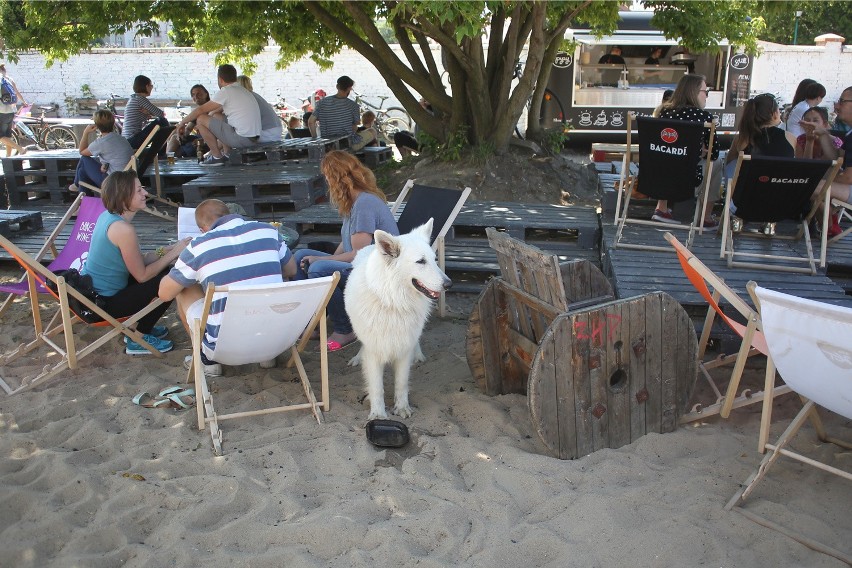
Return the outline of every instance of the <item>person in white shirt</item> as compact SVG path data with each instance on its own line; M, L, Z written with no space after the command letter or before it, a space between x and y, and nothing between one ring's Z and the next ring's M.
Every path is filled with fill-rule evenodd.
M220 90L214 94L211 100L195 109L178 124L178 131L181 135L188 122L195 121L197 130L210 149L210 154L201 165L208 166L219 166L227 162L227 156L222 154L232 148L242 148L251 146L257 143L262 130L260 109L257 101L252 93L237 84L237 72L234 66L227 64L219 66L217 74L218 83Z
M817 106L821 103L826 94L826 89L821 83L813 82L804 87L802 92L803 100L797 102L791 110L786 122L786 130L793 134L794 139L799 137L804 131L803 127L799 124L803 117L804 113L812 107Z

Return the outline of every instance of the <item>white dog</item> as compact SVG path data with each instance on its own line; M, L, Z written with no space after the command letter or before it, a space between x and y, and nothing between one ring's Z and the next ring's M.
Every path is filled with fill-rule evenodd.
M383 376L385 364L391 364L395 373L395 401L393 413L406 419L412 413L408 400L410 367L414 358L424 359L418 343L431 309L441 290L449 288L453 283L437 266L435 253L429 244L433 224L431 220L399 238L380 230L374 233L375 244L361 250L356 257L345 288L345 306L355 332L362 345L360 353L349 363L362 365L370 402L370 419L387 417L384 399Z

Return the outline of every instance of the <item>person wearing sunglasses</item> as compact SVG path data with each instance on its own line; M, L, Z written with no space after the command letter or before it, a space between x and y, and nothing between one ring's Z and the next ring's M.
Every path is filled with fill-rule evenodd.
M843 139L842 148L845 152L844 161L842 168L831 187L831 197L850 203L850 189L852 189L852 131L848 131ZM852 86L848 86L842 93L841 96L835 104L835 111L837 114L837 119L848 125L852 125Z
M713 121L713 115L704 109L707 101L707 96L710 90L703 75L689 73L682 76L678 83L670 100L662 104L659 113L659 118L707 123ZM673 224L680 224L672 216L667 200L659 200L652 219L655 221ZM721 183L721 168L714 165L710 188L708 203L711 204L719 198ZM710 128L704 128L704 151L710 151L710 159L715 162L719 157L719 148L718 137L714 138L713 147L708 149L710 142ZM708 210L703 212L705 229L718 226L718 222L711 214L713 208L708 206ZM703 165L699 163L693 185L700 190L704 179Z

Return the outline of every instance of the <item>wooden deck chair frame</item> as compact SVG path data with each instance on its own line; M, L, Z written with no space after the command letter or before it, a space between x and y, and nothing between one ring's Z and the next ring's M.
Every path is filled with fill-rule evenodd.
M760 320L757 312L719 277L704 264L670 233L666 233L665 238L674 248L684 272L691 283L709 305L698 344L698 368L716 396L716 401L708 405L696 404L691 411L681 417L681 424L688 423L718 414L723 418L728 418L732 409L746 406L763 401L767 398L765 391L753 392L747 390L737 395L747 358L759 355L767 356L767 375L771 372L774 378L774 371L760 326ZM710 334L717 314L733 332L743 339L737 354L722 355L710 361L704 361ZM710 370L732 364L733 369L724 395L710 374ZM719 305L721 298L726 301L747 321L744 325L730 318ZM770 391L769 396L778 396L791 391L786 385L781 385ZM759 435L759 448L768 438L768 426L762 424Z
M123 171L132 170L139 172L139 168L140 158L147 152L153 152L152 163L155 169L155 176L156 194L149 195L149 199L155 200L174 207L179 207L179 204L168 199L162 196L161 181L158 156L159 148L154 149L152 143L157 136L163 139L163 144L174 129L172 126L168 129L164 129L156 124L147 137L136 150ZM167 220L174 221L176 217L163 212L149 206L142 210L142 211ZM101 192L101 188L89 183L80 181L80 186L84 187L99 195ZM159 131L168 131L164 138L164 134Z
M849 213L852 211L852 204L835 198L831 198L831 207L840 209L841 217L846 219L852 222L852 214ZM852 227L851 227L844 230L839 234L827 240L827 244L832 244L842 239L850 233L852 232Z
M619 191L617 200L616 213L618 217L616 234L613 243L613 248L661 251L665 252L669 250L666 246L642 245L621 242L625 225L630 224L661 228L668 230L684 230L688 231L686 246L690 249L696 231L703 235L703 217L702 212L706 210L712 173L713 163L708 150L707 156L702 159L705 163L705 171L703 188L696 201L695 209L692 222L687 225L677 225L644 219L629 218L629 208L632 195L637 188L642 172L641 160L638 174L634 176L630 175L626 178ZM637 121L637 137L639 136L638 129L638 122L647 120L660 121L660 124L673 123L681 123L677 126L692 124L685 121L677 121L647 117L638 117L633 113L628 113L627 126L627 152L625 156L624 166L628 167L632 160L631 155L633 120ZM708 122L702 124L702 129L710 129L709 148L713 147L716 133L714 123ZM648 192L646 186L638 189L653 199L658 199L652 192ZM696 167L703 161L699 158ZM640 157L642 152L642 144L640 143ZM656 124L649 122L649 127ZM622 200L622 191L624 195Z
M852 328L852 310L763 289L752 280L747 287L767 324L765 331L769 351L776 356L771 361L777 361L779 374L789 383L802 400L804 406L774 444L762 441L761 452L768 450L758 467L725 506L726 510L735 510L758 524L780 532L814 550L832 556L852 565L852 554L835 549L780 525L746 508L745 502L781 455L852 481L852 473L816 460L790 448L790 443L807 421L811 423L819 440L852 451L852 442L829 436L818 414L818 406L837 412L846 418L852 418L849 405L850 395L848 386L830 385L831 379L826 376L833 373L834 382L849 384L850 352L838 344L843 342ZM820 318L820 323L828 321L839 327L834 327L825 333L839 339L832 345L821 345L817 338L803 337L809 333L805 325L797 333L789 333L795 326L798 315L798 322ZM761 428L771 421L772 400L771 395L764 399ZM772 393L775 375L766 375L766 392ZM789 364L795 359L807 361L808 369L805 373L797 364ZM795 316L786 322L777 316L781 312ZM815 359L815 355L823 357L822 361Z
M842 163L840 160L807 160L800 158L753 157L740 151L738 156L734 174L728 185L722 219L722 236L719 257L727 259L728 266L765 270L817 274L817 265L821 269L826 267L827 233L830 209L830 186ZM806 175L796 173L806 166L817 168L822 164L826 167L820 179L821 189L814 179L813 186L818 193L810 206L808 214L800 221L797 231L793 234L767 236L762 234L743 231L735 235L731 228L731 206L736 191L743 191L746 186L737 187L737 183L744 168L758 163L772 165L780 171L789 170L791 175ZM804 237L807 257L746 252L735 250L735 240L742 237L752 237L793 241L799 241ZM814 256L809 225L821 206L823 212L821 223L820 253L818 261ZM788 263L808 266L796 266L760 263L749 261L759 259L781 261ZM791 187L796 188L795 184L772 186L770 190L777 191ZM752 220L772 222L779 219L747 219ZM779 203L783 203L787 199L778 199ZM738 258L746 259L741 262Z
M60 255L59 251L57 247L56 242L60 234L77 214L86 194L80 193L71 204L68 209L61 218L40 249L31 257L38 262L44 262L50 253L50 258L55 259ZM0 306L0 317L6 312L11 304L20 294L10 291L8 296ZM18 283L24 284L27 280L27 276L25 271Z
M192 364L188 373L187 382L194 382L198 398L197 409L198 430L203 430L209 425L215 455L222 455L222 431L219 425L220 421L274 413L310 409L318 423L323 423L322 411L330 411L328 372L327 329L326 307L340 279L340 275L337 271L331 276L322 278L282 283L274 286L246 287L242 291L250 291L260 288L267 289L284 288L296 286L326 285L325 297L318 305L305 329L301 334L301 338L290 346L283 347L283 351L290 350L290 358L286 367L296 366L307 402L242 412L220 414L216 412L213 403L213 395L203 371L201 356L201 344L214 294L219 293L237 292L240 288L209 285L205 293L203 308L200 318L192 319L188 322L192 344ZM317 399L311 386L300 355L318 325L320 333L320 363L321 397ZM226 304L226 313L230 304Z
M391 213L396 216L404 200L411 192L413 200L420 191L439 190L446 195L453 195L458 194L452 209L448 212L446 207L414 211L414 209L406 207L399 216L399 223L404 224L411 220L410 229L427 222L429 218L446 215L446 219L434 218L432 237L432 247L437 253L439 267L445 272L445 238L471 192L471 188L467 187L462 191L443 188L433 188L425 186L416 185L414 180L408 180L400 192L396 200L391 207ZM438 302L438 310L441 317L446 316L445 292L442 288ZM435 203L434 206L447 205L446 203ZM444 192L454 192L449 194Z
M45 345L60 355L59 360L51 365L47 365L36 375L23 378L17 386L10 386L6 380L0 377L0 388L10 395L33 387L46 381L67 369L77 369L79 361L116 337L123 335L143 346L156 356L161 357L161 353L143 339L142 334L131 327L163 302L156 298L144 308L130 317L117 319L110 315L81 293L66 283L64 278L55 274L7 239L0 235L0 245L26 270L29 287L29 295L36 333L34 340L0 356L1 367ZM47 324L43 324L39 311L37 290L39 285L47 288L48 281L56 286L57 292L49 291L59 303L59 309ZM78 346L74 334L74 326L78 323L99 327L111 327L108 331L92 342L83 346ZM84 321L71 308L69 297L73 298L102 318L102 322L91 324ZM64 335L64 345L55 337Z

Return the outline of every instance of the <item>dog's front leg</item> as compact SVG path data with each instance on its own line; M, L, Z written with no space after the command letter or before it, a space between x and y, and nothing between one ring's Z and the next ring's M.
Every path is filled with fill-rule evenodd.
M410 354L408 357L402 357L396 360L395 365L395 403L393 413L403 418L407 418L412 415L412 411L409 405L408 397L409 391L409 383L410 369L412 362L412 358Z
M366 383L370 405L370 413L367 420L379 418L383 419L387 418L386 408L384 400L383 377L384 365L378 362L376 358L370 354L364 354L361 361L363 373Z

